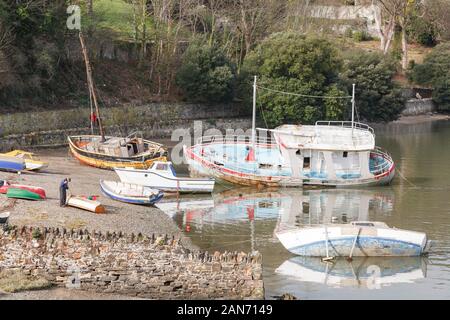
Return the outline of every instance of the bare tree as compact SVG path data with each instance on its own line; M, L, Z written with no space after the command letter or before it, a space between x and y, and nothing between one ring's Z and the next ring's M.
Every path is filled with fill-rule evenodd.
M238 0L236 1L240 19L239 23L239 27L243 35L244 42L245 46L245 54L247 54L251 49L256 39L256 35L258 31L262 28L264 21L265 14L267 14L267 1L249 0Z
M407 69L409 61L408 56L408 46L407 29L409 21L409 15L411 10L413 10L417 0L375 0L379 6L380 10L379 29L381 37L381 42L380 46L382 51L387 54L396 30L396 26L401 27L402 63L403 71Z
M4 23L0 20L0 88L10 82L9 78L10 69L9 58L11 46L14 38L13 31L11 27L6 27Z
M183 38L182 32L189 23L189 16L192 11L199 4L197 0L151 0L151 4L149 11L153 19L154 31L152 35L152 49L150 73L150 78L157 83L157 95L170 95L172 90L180 53L179 55L180 43L187 42Z
M148 41L147 28L147 22L149 17L148 8L148 0L124 0L128 3L132 5L133 9L133 17L134 35L134 39L135 43L140 43L139 66L143 67L142 66L147 53L147 45Z
M434 25L439 33L441 38L448 40L450 39L450 0L425 0L422 2L423 16Z
M397 22L397 20L401 12L403 5L407 0L373 0L373 5L378 11L376 22L377 24L381 40L380 44L380 48L384 54L387 54L395 34L395 29Z

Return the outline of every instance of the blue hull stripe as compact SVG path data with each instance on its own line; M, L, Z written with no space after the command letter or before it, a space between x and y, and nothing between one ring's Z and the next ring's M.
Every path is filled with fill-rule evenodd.
M101 190L102 190L104 194L111 198L111 199L119 201L133 204L148 205L152 205L156 203L162 199L164 194L162 193L157 194L156 196L150 197L149 198L145 200L131 199L127 197L121 197L111 193L106 190L101 186Z
M2 170L21 171L25 169L25 165L19 163L7 161L1 161L0 159L0 169Z

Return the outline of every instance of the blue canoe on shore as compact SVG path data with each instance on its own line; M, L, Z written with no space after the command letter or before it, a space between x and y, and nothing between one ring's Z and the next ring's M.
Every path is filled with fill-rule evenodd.
M164 194L162 191L143 186L138 185L134 184L111 181L105 181L101 180L100 184L102 192L109 197L114 200L132 204L147 205L152 205L156 203L162 199Z
M0 170L3 171L19 172L25 170L26 166L24 160L19 158L7 156L0 156Z

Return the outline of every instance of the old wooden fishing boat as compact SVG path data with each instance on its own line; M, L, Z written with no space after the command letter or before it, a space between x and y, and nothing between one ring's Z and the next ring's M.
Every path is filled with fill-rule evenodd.
M104 169L108 169L130 167L138 169L144 169L150 167L154 161L166 161L167 150L160 144L144 139L137 133L134 133L127 137L110 137L106 136L103 141L101 136L90 135L68 136L69 147L72 154L81 162L88 165Z
M166 161L167 151L161 144L143 139L140 134L134 133L126 137L120 137L106 136L103 127L93 81L91 67L81 31L79 37L85 61L91 105L91 113L90 117L91 127L91 135L68 136L69 147L72 154L83 163L95 167L111 170L116 167L131 167L140 169L147 168L155 161ZM94 135L94 126L98 124L99 135Z
M374 130L366 124L354 122L355 98L353 93L352 121L344 122L319 121L312 125L283 125L272 130L262 129L256 129L253 120L252 137L240 136L205 136L199 139L196 145L189 147L184 145L184 154L192 176L204 176L213 177L233 183L243 185L252 185L294 187L300 187L304 185L338 187L384 185L390 183L395 175L395 165L391 156L386 152L376 147ZM265 134L266 138L257 139L256 130L261 134ZM255 84L254 105L256 97L256 82ZM255 106L252 117L255 119Z
M24 151L20 150L16 150L6 153L2 154L6 156L15 157L21 159L25 162L25 169L31 171L37 171L48 167L48 163L46 162L41 161L35 157L34 153Z
M25 167L25 162L21 159L14 157L2 155L0 155L0 170L2 171L15 172L20 172L24 170L25 170L26 166Z
M276 236L287 250L294 254L302 256L321 257L350 257L381 256L385 257L392 256L419 256L425 253L428 241L425 233L398 229L388 227L384 222L366 222L356 221L348 224L327 224L323 225L306 227L282 228L275 232Z
M112 199L123 202L127 203L145 205L152 205L158 202L162 199L164 194L162 191L139 185L120 182L111 181L107 181L101 180L100 184L102 192Z
M116 168L115 170L122 182L136 184L146 186L152 188L161 190L165 192L192 193L211 193L214 188L215 180L208 178L199 178L177 177L171 162L161 162L157 161L148 170L141 170L130 168Z
M67 205L73 207L88 211L95 213L104 213L106 212L105 208L99 201L91 200L88 199L83 197L77 196L70 196L67 201Z

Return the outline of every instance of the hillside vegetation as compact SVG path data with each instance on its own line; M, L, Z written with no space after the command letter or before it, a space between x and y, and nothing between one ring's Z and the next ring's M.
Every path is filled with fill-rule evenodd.
M379 37L368 34L363 21L356 21L344 32L333 27L323 19L312 19L307 14L315 1L237 0L83 0L77 2L81 9L81 27L86 39L93 68L95 81L101 103L106 106L153 101L185 101L211 104L235 101L248 104L250 98L252 77L257 74L263 86L310 95L331 95L325 102L312 99L293 98L272 92L261 92L258 99L259 107L267 116L265 120L272 126L282 122L310 122L319 118L332 120L348 118L349 102L338 97L350 95L352 82L356 82L362 120L387 121L397 118L403 103L398 94L398 85L392 80L400 74L404 76L403 86L417 81L415 76L407 76L434 52L433 47L449 38L449 25L450 0L439 0L423 3L417 0L375 0L382 10ZM0 0L0 113L88 105L89 100L84 65L78 40L78 31L67 29L67 8L74 1L62 0L30 0L24 1ZM448 78L439 81L440 96L446 95ZM335 0L332 5L351 5L359 2ZM426 86L434 86L437 82L427 81ZM443 70L443 74L450 74L450 70ZM321 0L322 5L332 4ZM329 61L329 67L324 66L325 61Z

